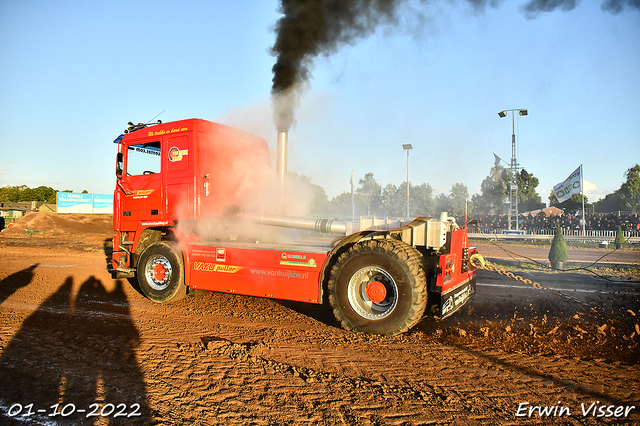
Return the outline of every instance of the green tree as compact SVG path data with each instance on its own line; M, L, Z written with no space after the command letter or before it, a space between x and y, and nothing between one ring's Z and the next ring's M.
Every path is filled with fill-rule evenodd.
M410 215L423 216L433 215L435 208L435 202L433 198L433 190L431 186L425 182L419 185L410 187Z
M617 190L612 193L608 194L602 199L594 203L594 210L598 212L613 212L617 211L624 210L623 205L619 191Z
M582 204L583 194L574 194L568 199L563 202L558 202L557 198L552 190L549 196L549 206L554 206L564 210L579 210L582 208ZM584 196L584 201L585 207L588 203L588 197Z
M640 165L636 164L624 173L626 180L619 189L605 196L605 198L594 203L594 209L599 212L606 212L625 211L636 214L640 213Z
M626 176L626 182L621 185L620 192L620 197L622 204L623 210L633 213L640 213L640 165L636 164L636 165L628 169L625 174Z
M508 170L498 164L492 167L489 175L485 178L481 184L481 195L475 194L472 199L476 211L482 214L502 214L506 212L510 195L510 183L511 181ZM516 181L518 189L518 210L524 212L539 209L545 206L536 190L540 180L523 168L516 176Z
M350 218L352 214L352 198L350 192L343 192L331 200L328 204L327 213L333 215L344 216ZM366 214L366 206L362 196L359 194L354 194L355 208L355 213L356 217Z
M316 184L312 183L311 178L303 174L302 175L294 172L288 172L287 174L288 178L299 181L310 188L313 194L309 210L310 213L326 213L328 210L328 198L324 189L320 186Z
M0 202L19 202L20 200L21 194L23 190L27 189L27 187L23 185L21 186L9 186L3 187L0 193Z
M490 173L481 183L481 195L476 194L471 198L475 209L482 214L500 214L506 212L505 202L508 195L507 189L506 170L499 164L491 168Z
M615 246L616 244L616 249L620 249L622 246L626 241L626 240L623 234L622 229L620 225L618 225L614 242Z
M407 214L407 185L404 181L399 187L389 184L382 188L381 199L381 213L389 217L405 217ZM432 196L433 190L429 184L424 183L419 185L410 185L409 217L424 215L429 215L433 212L435 204Z
M381 210L382 214L388 217L398 217L406 215L406 205L404 205L404 214L403 211L403 199L400 189L393 184L387 184L382 188L381 195ZM405 192L404 201L406 204L406 192ZM405 186L405 191L406 191L406 184Z
M554 262L562 263L568 261L568 252L566 242L563 236L561 227L559 222L556 228L556 230L553 241L548 256L549 261L552 262L552 268Z
M451 202L450 198L447 194L443 193L439 194L435 197L435 210L437 214L439 214L443 212L447 212L450 213L452 209L451 206Z
M449 214L457 218L460 223L464 219L465 209L469 214L473 209L472 203L467 203L468 197L468 190L466 186L462 183L455 183L452 187L450 193L449 199L450 207Z
M376 214L379 208L381 200L381 187L376 181L372 173L366 173L364 178L359 180L358 187L355 192L362 196L367 208L367 215Z
M0 188L0 202L19 202L42 201L52 203L56 203L56 195L57 191L49 187L41 186L34 189L28 187L24 185L18 186L7 186Z
M529 173L523 168L516 178L518 188L518 212L525 212L540 209L545 207L545 205L541 200L541 198L536 189L539 184L539 179L532 174Z
M17 201L22 202L37 201L36 198L37 198L36 194L34 190L30 188L26 188L20 193L19 200Z
M56 203L56 197L57 191L49 187L41 186L34 189L36 196L38 201L44 201L50 203Z

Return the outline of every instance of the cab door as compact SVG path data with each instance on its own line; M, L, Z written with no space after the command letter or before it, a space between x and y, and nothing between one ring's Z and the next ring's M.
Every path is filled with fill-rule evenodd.
M161 142L157 140L137 141L124 145L124 164L122 177L119 181L120 196L122 200L121 208L122 226L121 230L134 230L140 220L150 220L159 219L162 206Z
M194 202L195 183L194 172L194 160L190 140L194 137L187 133L181 134L165 138L167 153L163 154L165 195L164 214L166 219L191 219L196 217L196 206Z

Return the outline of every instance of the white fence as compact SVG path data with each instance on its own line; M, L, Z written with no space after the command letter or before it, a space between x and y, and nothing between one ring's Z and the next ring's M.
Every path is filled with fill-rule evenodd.
M473 226L469 228L469 237L474 238L489 238L495 240L520 240L524 239L537 240L552 240L555 234L555 229L529 229L516 231L504 229L478 232L474 232ZM576 241L590 241L599 242L606 241L610 243L613 242L616 236L616 231L606 230L585 230L585 231L574 229L562 229L563 235L567 240ZM624 238L630 243L640 243L640 231L623 231Z
M586 230L584 231L576 229L562 229L563 235L566 236L579 236L598 237L615 238L617 231L613 230ZM525 232L532 235L555 235L555 229L526 229ZM640 231L623 231L623 235L625 236L625 239L631 237L640 237Z

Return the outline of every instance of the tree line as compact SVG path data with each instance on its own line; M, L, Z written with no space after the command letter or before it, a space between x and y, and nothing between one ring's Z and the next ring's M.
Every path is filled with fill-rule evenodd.
M409 217L422 215L435 216L444 211L457 218L460 223L465 213L483 215L499 215L507 213L508 205L510 179L508 170L498 164L493 166L481 184L480 193L469 196L468 188L462 183L454 183L448 193L435 194L429 183L410 184L410 196ZM377 182L373 173L366 173L358 182L354 192L355 216L374 215L385 217L407 217L407 183L403 182L398 186L391 184L384 185ZM585 203L601 213L623 211L629 214L640 214L640 165L636 164L623 174L626 180L619 189L593 204L588 204L588 198L584 197ZM309 210L311 214L350 217L352 213L352 193L346 191L330 199L322 187L313 183L311 177L289 172L288 177L302 182L311 189L313 196ZM518 188L518 212L524 212L540 209L546 207L537 191L539 179L523 168L515 177ZM32 188L23 185L0 187L0 202L44 201L50 203L55 203L57 190L43 186ZM582 203L582 194L576 194L570 199L560 204L552 192L549 197L549 206L556 206L566 211L580 210Z
M432 187L427 183L410 186L410 196L409 217L421 215L435 216L445 211L460 221L466 212L471 218L472 212L478 215L502 215L507 213L509 205L509 190L511 181L508 170L496 163L491 169L481 184L480 193L470 196L467 187L462 183L454 183L449 192L435 195ZM360 179L354 192L355 216L376 215L384 217L407 217L407 183L403 182L398 186L391 184L382 185L377 182L373 173L367 173ZM585 203L599 213L623 211L629 214L640 214L640 165L636 164L624 173L626 180L620 188L599 201L589 205L587 196L584 197ZM292 173L292 177L303 181L313 189L314 197L310 211L315 214L326 214L342 216L350 216L352 212L352 200L351 193L346 191L329 200L323 188L311 182L309 177ZM524 168L515 176L518 189L518 212L524 212L536 210L546 207L537 190L540 180ZM548 204L572 212L582 208L582 194L576 194L570 199L560 203L551 190Z
M19 202L41 201L52 204L55 204L57 200L57 194L59 191L50 187L42 186L35 188L30 188L24 185L18 186L8 186L0 187L0 202L14 203ZM74 192L70 190L64 190L63 192ZM88 193L85 189L82 193Z

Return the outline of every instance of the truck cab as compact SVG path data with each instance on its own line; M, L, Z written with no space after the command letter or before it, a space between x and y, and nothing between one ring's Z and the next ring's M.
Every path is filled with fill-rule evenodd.
M110 269L114 278L136 278L143 295L157 303L175 302L194 289L331 305L335 317L345 329L387 335L405 332L419 322L425 312L444 318L459 310L475 292L476 269L469 260L475 249L469 247L466 231L444 212L437 218L424 217L381 220L374 218L348 222L333 219L269 215L255 210L256 200L272 197L271 204L277 204L282 197L264 193L269 181L278 180L271 169L268 145L264 139L220 124L198 119L191 119L167 123L130 125L117 139L116 186L114 193L113 251ZM300 241L286 239L264 240L256 235L267 235L262 227L286 228L282 236L293 230L314 231L324 235ZM237 231L250 234L247 238L237 239L225 233L231 226Z
M118 146L116 169L117 184L114 193L114 246L113 269L120 272L119 276L133 276L136 261L134 253L140 253L149 243L157 240L180 220L200 219L207 216L217 215L253 196L270 170L270 157L268 145L264 139L220 124L198 119L189 119L165 124L161 123L151 126L129 123L128 129L114 141Z

